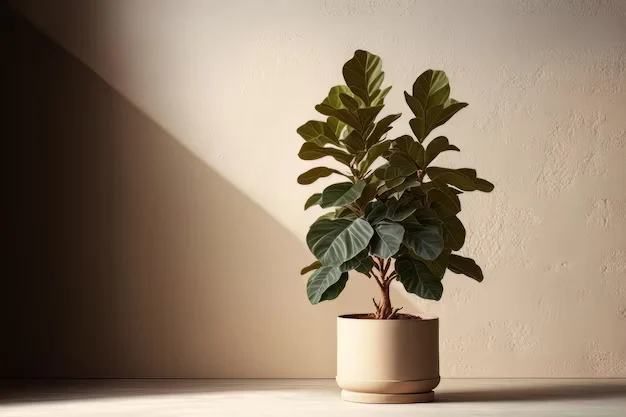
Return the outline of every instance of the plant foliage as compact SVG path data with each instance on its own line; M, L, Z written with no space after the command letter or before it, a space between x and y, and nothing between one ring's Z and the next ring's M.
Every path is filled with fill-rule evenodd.
M394 280L400 281L407 291L425 299L439 300L443 293L442 280L447 269L456 274L463 274L479 282L484 278L481 269L472 259L452 253L462 249L467 233L457 214L461 211L460 195L473 191L491 192L495 186L478 176L473 168L452 169L432 165L441 153L460 150L443 135L428 140L430 134L467 105L451 98L448 78L442 70L427 70L416 79L411 91L403 94L413 116L408 123L413 134L390 138L389 132L400 113L378 118L391 87L383 88L384 74L380 57L359 49L343 67L344 85L332 87L327 96L314 108L327 119L308 121L296 130L304 141L298 156L304 160L324 159L333 163L333 167L317 166L298 176L298 184L311 184L321 178L336 175L342 180L312 195L305 203L305 210L314 205L333 209L312 224L306 238L307 244L317 260L302 270L302 274L313 271L307 282L307 295L312 304L336 298L345 287L350 269L375 279L383 294L379 304L375 302L377 318L393 318L396 312L389 303L389 285Z

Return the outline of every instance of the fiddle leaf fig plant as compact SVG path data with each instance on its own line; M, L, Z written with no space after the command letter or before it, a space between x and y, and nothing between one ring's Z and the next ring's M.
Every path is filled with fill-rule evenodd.
M483 280L482 270L472 259L456 254L465 244L466 230L457 216L461 209L460 195L472 191L492 192L494 185L488 181L478 177L475 169L465 168L454 169L432 165L441 153L460 150L446 136L439 136L429 139L431 133L468 105L450 97L450 85L445 72L437 70L427 70L417 78L410 92L403 93L413 116L408 123L413 134L390 138L389 133L400 113L378 118L391 87L383 87L384 74L380 57L363 50L357 50L352 58L343 67L344 85L334 86L315 109L325 117L324 121L311 120L299 127L296 132L305 140L298 154L302 160L316 160L324 158L334 166L317 166L300 175L297 182L308 186L323 177L336 176L339 181L312 195L305 203L305 210L315 205L331 210L317 219L310 228L305 241L317 260L302 269L301 274L312 272L307 283L307 296L312 304L335 299L346 286L349 271L354 270L374 280L381 292L380 301L374 300L376 310L373 316L378 319L396 319L399 308L392 308L389 294L390 284L396 279L407 291L425 299L440 300L443 292L442 280L446 271L465 275L479 282Z

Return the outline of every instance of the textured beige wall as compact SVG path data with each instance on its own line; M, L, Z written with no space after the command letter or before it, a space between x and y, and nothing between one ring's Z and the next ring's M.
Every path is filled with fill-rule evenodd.
M464 252L480 261L487 277L481 285L456 275L446 276L444 298L438 303L424 301L396 292L393 300L412 309L442 316L442 375L447 376L626 376L626 24L625 1L440 1L436 2L314 1L214 2L126 0L49 2L17 0L12 3L45 32L70 51L201 160L258 205L260 219L243 223L226 207L219 234L202 227L211 215L204 205L185 216L187 227L221 237L232 262L247 265L235 279L219 281L219 294L196 296L198 311L179 315L179 326L195 326L179 340L189 366L197 362L196 374L211 376L332 376L334 372L333 314L367 309L374 290L355 275L342 298L325 306L307 307L303 279L297 278L297 266L309 259L302 242L309 223L320 213L300 211L304 198L322 186L298 187L294 177L312 165L295 157L301 141L294 132L299 124L316 116L313 108L330 86L341 82L340 67L356 48L365 48L382 56L388 81L395 86L388 100L389 112L407 111L401 94L421 71L430 67L447 70L455 96L471 104L442 130L464 151L445 160L453 166L472 166L497 185L494 194L467 196L462 216L469 232ZM173 267L161 277L164 285L175 279L184 294L199 294L184 286L194 270L197 285L211 285L230 263L206 264L206 256L219 254L200 231L194 252L173 251ZM223 305L238 313L225 314L225 324L211 329L213 347L197 342L207 311ZM187 188L188 177L181 174L175 187L187 191L186 198L171 197L181 210L201 198L202 186ZM137 273L120 280L130 286L145 286L151 270L139 265ZM244 238L261 230L271 238L248 242ZM407 133L406 114L393 132ZM254 331L243 331L227 325L244 322ZM252 346L261 360L248 355L242 346ZM277 350L278 345L297 343L301 348ZM169 364L162 364L162 374L173 373ZM145 147L152 143L150 135L141 135ZM244 259L250 251L259 262ZM159 305L159 300L148 297L145 301Z

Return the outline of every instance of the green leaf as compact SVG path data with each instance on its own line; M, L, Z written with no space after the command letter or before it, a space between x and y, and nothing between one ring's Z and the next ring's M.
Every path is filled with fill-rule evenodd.
M397 149L402 151L409 155L410 157L420 168L424 166L424 156L425 152L422 144L414 140L411 136L407 135L403 135L393 140L394 144L393 149Z
M339 141L332 127L328 124L324 122L311 120L298 128L297 132L305 141L314 143L322 148L326 144L332 144L340 147Z
M338 149L321 147L315 144L310 142L305 142L302 146L298 154L299 157L304 160L314 160L322 158L326 156L330 156L339 162L345 165L350 166L353 156L343 151Z
M320 199L322 194L320 193L315 193L307 199L304 206L304 210L306 210L312 206L318 204L319 204Z
M345 262L339 267L341 272L347 272L356 268L361 264L361 262L367 258L369 254L367 249L358 254L353 258Z
M361 263L355 270L358 272L368 276L369 277L371 277L371 271L374 265L374 261L369 257L364 260Z
M408 200L388 200L388 208L386 214L387 218L393 221L400 221L404 220L414 213L418 207L412 203Z
M345 94L351 96L349 97L355 98L348 86L344 85L338 85L331 88L326 98L320 103L324 105L330 106L337 110L345 108L340 98L341 94Z
M309 265L303 268L300 273L302 275L306 274L306 273L316 269L318 269L322 266L320 262L316 260L316 261Z
M476 190L484 192L489 192L493 191L494 187L494 185L488 181L481 178L477 178L474 183L476 188Z
M362 219L358 218L353 221L343 219L333 220L329 220L325 219L316 221L311 227L307 235L307 244L310 250L323 265L328 266L339 266L356 255L367 247L374 232L369 223Z
M448 99L450 94L450 88L448 79L444 71L436 70L427 70L418 77L413 85L413 97L415 97L426 110L437 105L444 105Z
M297 180L298 183L304 185L312 184L317 180L321 178L326 177L334 173L344 176L346 176L337 170L325 167L316 167L307 171L299 176Z
M432 225L437 226L441 225L441 221L437 214L434 210L427 208L423 207L416 210L413 215L417 221L421 225Z
M450 144L447 138L443 136L439 136L432 140L427 147L425 153L425 162L424 166L428 166L439 154L445 151L459 151L459 148L455 146Z
M348 151L352 154L356 154L361 151L365 150L365 142L360 133L356 130L352 130L343 141L343 143Z
M380 182L375 176L371 175L364 180L368 182L364 189L360 198L357 200L357 204L362 207L365 206L376 196L378 187L380 186Z
M333 285L339 281L342 275L338 267L333 267L325 266L316 270L309 278L307 284L307 296L312 305L321 302L325 292Z
M466 231L461 221L455 216L444 219L442 224L443 230L444 242L444 246L453 250L456 251L460 250L464 244L466 235Z
M443 71L433 70L428 70L419 76L413 86L413 94L411 95L405 92L405 99L415 116L409 123L412 130L416 136L419 142L422 142L432 130L444 123L460 110L465 107L468 103L460 103L455 100L449 98L450 90L448 79Z
M454 193L451 188L444 184L443 187L438 188L434 188L428 191L426 199L429 206L434 206L433 208L437 213L440 218L443 218L455 215L461 211L461 204L457 194ZM433 203L439 203L444 206L443 210Z
M366 170L374 163L376 159L383 155L389 148L392 142L389 141L384 141L376 144L372 146L368 151L364 159L359 166L359 169L362 171Z
M387 95L392 88L393 87L389 86L384 89L380 91L380 92L372 102L371 104L374 106L384 104L384 100Z
M474 260L470 258L466 258L458 255L450 255L448 269L455 273L459 274L463 274L480 282L483 280L483 274L481 268L476 264Z
M372 132L367 138L366 143L368 149L374 145L379 142L383 135L392 129L391 124L401 116L401 114L393 114L387 116L383 118L378 122Z
M349 95L344 93L341 93L339 97L343 105L349 110L355 112L359 107L359 102L355 99Z
M384 74L382 71L382 65L380 57L363 50L357 50L352 58L343 66L343 75L347 85L353 93L363 101L368 108L371 105L373 100L380 94L379 88L384 78Z
M344 108L340 109L337 109L330 105L326 104L319 104L314 107L320 113L327 116L333 117L348 125L355 129L361 129L361 123L358 117L354 113L349 110Z
M477 189L474 183L476 179L474 170L466 169L452 169L437 167L429 167L426 171L431 180L441 182L452 185L464 191L473 191ZM474 175L472 176L472 170Z
M444 243L442 229L441 225L422 225L418 226L412 227L404 234L404 244L415 252L416 255L425 260L432 260L437 258L441 253L444 247Z
M329 301L334 299L338 297L345 287L349 276L347 272L343 272L338 281L334 284L329 287L323 294L320 301Z
M331 116L327 118L327 123L333 131L335 133L335 137L339 139L346 125L345 123L336 118Z
M400 281L408 292L415 294L422 298L426 299L437 300L441 299L443 291L443 287L440 280L434 275L425 263L413 258L408 255L401 255L397 260L395 265Z
M389 166L386 168L383 179L386 181L394 179L400 177L406 177L416 172L417 172L418 168L412 158L407 154L403 152L394 152L389 158Z
M385 218L387 211L387 207L384 202L380 201L376 201L368 206L369 211L366 210L366 218L368 222L372 225L374 225Z
M352 203L359 198L367 182L361 180L356 183L346 182L331 185L323 190L321 199L319 203L322 208L335 207L341 207Z
M362 129L367 128L371 124L372 124L377 116L383 108L384 106L380 105L380 106L361 108L357 111L360 122ZM371 132L367 132L366 137Z
M431 271L439 280L443 279L444 275L449 263L449 257L451 252L449 249L445 249L435 260L429 261L423 261L424 265L425 263Z
M375 256L385 259L390 258L397 253L401 246L404 233L404 229L401 224L387 221L382 221L374 226L374 235L372 239L371 249L371 253Z

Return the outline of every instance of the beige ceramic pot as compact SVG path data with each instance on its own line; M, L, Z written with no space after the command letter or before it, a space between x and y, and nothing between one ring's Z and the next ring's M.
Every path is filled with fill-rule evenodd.
M408 403L432 401L434 397L433 389L440 383L439 369L438 326L438 318L422 316L422 320L412 319L384 320L360 319L355 315L338 316L337 325L337 383L342 389L342 398L347 401L371 403Z

